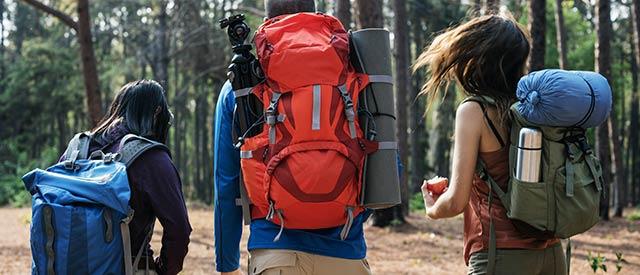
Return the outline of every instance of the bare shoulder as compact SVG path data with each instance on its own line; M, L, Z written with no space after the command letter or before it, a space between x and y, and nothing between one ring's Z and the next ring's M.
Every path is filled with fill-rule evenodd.
M478 122L482 122L484 118L482 109L478 103L471 101L467 101L458 106L456 113L456 120L460 120L460 122L467 123L471 124L471 123L475 124Z

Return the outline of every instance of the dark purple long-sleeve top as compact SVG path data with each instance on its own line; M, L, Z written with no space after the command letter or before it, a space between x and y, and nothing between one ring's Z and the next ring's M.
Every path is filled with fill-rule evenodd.
M131 240L132 253L134 257L141 247L145 246L144 254L148 256L154 255L148 242L143 244L152 225L157 217L163 228L162 247L159 256L156 261L157 274L176 274L182 270L183 261L187 254L190 234L192 230L190 225L183 195L181 181L168 153L159 149L151 149L140 156L128 167L127 171L131 192L130 206L134 211L134 216L129 225ZM120 140L129 132L123 124L113 128L100 137L94 138L91 143L89 153L100 149L105 153L118 151Z

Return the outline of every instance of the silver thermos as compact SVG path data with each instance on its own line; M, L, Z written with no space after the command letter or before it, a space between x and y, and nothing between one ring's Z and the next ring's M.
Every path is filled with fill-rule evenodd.
M541 131L533 128L522 128L519 133L519 139L517 151L517 156L515 176L517 180L527 182L539 182L540 180L542 147L542 135Z

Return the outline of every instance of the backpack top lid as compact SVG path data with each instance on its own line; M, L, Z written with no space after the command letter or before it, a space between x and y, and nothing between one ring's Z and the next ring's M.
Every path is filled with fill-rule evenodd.
M607 119L612 107L612 91L607 79L598 73L585 71L570 71L555 69L548 69L533 72L521 78L518 84L516 95L520 102L517 109L522 116L531 123L548 126L559 127L579 127L584 129L598 126Z
M343 84L346 80L348 67L349 41L348 34L340 22L334 17L319 13L299 13L295 14L279 16L269 20L259 27L254 38L258 58L266 76L269 85L283 93L302 87L316 84L338 86Z
M44 170L35 169L23 176L22 180L30 193L34 194L38 193L45 202L62 205L68 205L77 203L103 205L108 207L124 215L128 215L129 209L130 191L125 164L115 161L107 163L101 160L76 160L76 169L68 169L63 161Z

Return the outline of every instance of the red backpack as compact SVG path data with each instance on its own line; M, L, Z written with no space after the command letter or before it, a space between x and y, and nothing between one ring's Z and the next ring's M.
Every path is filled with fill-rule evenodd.
M251 204L251 219L266 218L286 229L314 229L329 228L344 225L341 237L346 238L353 218L364 210L359 203L362 189L362 174L365 156L377 150L377 143L365 140L358 122L357 107L358 96L369 83L369 76L355 72L349 61L349 35L338 20L328 15L312 13L301 13L273 18L265 22L256 32L255 41L258 58L267 78L265 82L253 88L252 92L263 101L265 121L262 133L245 140L241 148L241 162L242 178Z

